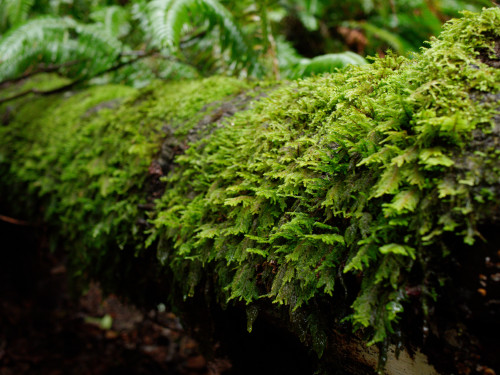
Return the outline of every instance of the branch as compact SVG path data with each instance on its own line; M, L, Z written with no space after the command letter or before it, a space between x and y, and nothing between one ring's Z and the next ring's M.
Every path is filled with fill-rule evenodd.
M101 71L89 77L83 77L76 80L70 83L54 89L48 90L39 90L34 88L12 95L12 96L0 99L0 105L7 102L32 94L44 96L60 93L70 89L76 86L81 83L104 74L112 72L117 70L124 66L132 64L143 58L153 55L153 53L142 53L138 54L136 58L128 61L123 61L107 69Z
M37 69L27 72L22 75L21 76L5 80L0 82L0 86L4 86L11 83L15 83L35 75L41 73L46 73L55 72L62 68L72 66L82 62L82 60L74 60L62 64L56 65L57 64L43 65L39 66Z

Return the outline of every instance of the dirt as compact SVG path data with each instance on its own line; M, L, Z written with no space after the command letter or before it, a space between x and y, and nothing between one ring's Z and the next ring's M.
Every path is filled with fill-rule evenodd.
M17 375L21 374L48 375L69 374L74 375L153 374L210 375L222 374L231 367L231 362L222 358L207 361L200 353L197 342L187 334L174 314L163 310L163 306L151 311L141 311L132 306L123 303L114 295L104 297L98 284L92 284L83 296L76 298L69 292L64 252L58 251L51 253L47 248L39 228L33 228L22 222L13 224L0 219L1 256L0 267L0 375Z

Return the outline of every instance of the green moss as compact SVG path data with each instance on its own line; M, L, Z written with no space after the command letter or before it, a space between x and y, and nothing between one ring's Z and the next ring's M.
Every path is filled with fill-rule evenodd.
M332 294L339 272L359 274L363 281L349 318L356 328L371 328L372 343L381 341L394 331L407 299L405 290L412 274L428 275L429 262L448 255L443 239L448 231L470 245L478 238L477 224L487 219L492 200L498 205L499 161L494 149L472 156L470 145L479 134L492 134L495 125L493 119L498 110L498 102L489 103L476 99L483 93L499 93L500 71L479 62L480 54L492 53L495 41L500 37L500 9L484 10L480 15L464 12L464 18L448 23L441 37L432 41L431 46L413 59L392 56L375 60L370 66L354 67L341 73L299 81L275 92L251 111L237 114L226 127L195 145L177 160L182 168L168 178L168 187L158 207L158 215L154 222L160 241L159 258L170 267L186 295L191 295L200 281L200 269L215 273L221 300L242 300L248 303L264 298L288 306L294 311L315 297ZM434 285L422 278L418 283L424 287L424 301L432 298ZM484 194L474 192L480 186Z
M21 93L27 91L34 89L41 91L46 91L55 89L62 86L70 83L70 80L67 78L61 77L56 74L44 73L46 74L39 74L35 75L28 80L24 80L17 84L12 84L10 85L4 84L0 92L0 99L4 99Z
M63 238L72 240L71 257L77 273L88 276L117 272L108 265L106 270L103 264L116 247L135 246L138 251L143 248L143 227L137 220L146 218L137 205L147 202L148 169L165 136L162 130L165 126L187 133L209 109L204 106L249 88L249 84L232 79L214 78L207 80L166 85L160 84L142 91L120 86L98 86L68 96L34 97L13 104L15 118L6 126L0 128L0 169L2 173L2 196L12 195L18 197L20 191L28 191L27 202L38 196L37 203L43 207L46 220L58 225Z
M499 203L498 124L494 124L500 88L500 70L484 64L494 60L494 43L500 39L500 10L494 7L479 14L465 13L463 18L447 24L441 37L412 59L390 55L370 65L292 83L277 90L245 112L240 112L191 145L176 160L176 168L165 178L166 188L146 229L137 222L147 217L137 209L139 204L147 202L148 169L165 140L165 129L183 141L220 102L252 88L251 84L227 78L155 85L136 93L116 86L93 88L69 97L31 99L20 107L13 122L0 129L0 170L4 175L4 192L20 183L41 197L47 219L59 223L63 235L74 240L71 256L81 273L88 275L122 271L103 266L106 256L120 257L114 245L136 247L139 253L143 250L145 233L149 235L147 246L158 243L158 259L175 281L175 291L189 298L208 281L216 284L219 302L240 301L250 304L263 300L290 307L290 317L301 338L316 337L312 345L320 354L326 338L318 316L303 311L317 297L335 298L336 284L346 272L363 281L357 293L348 320L371 333L371 343L383 341L396 330L407 300L405 288L416 284L423 289L423 312L440 288L428 277L451 252L446 246L450 238L472 245L480 235L477 226L492 219L492 211ZM100 103L113 103L116 97L123 101L121 107L97 110ZM256 309L250 306L249 320L255 319Z

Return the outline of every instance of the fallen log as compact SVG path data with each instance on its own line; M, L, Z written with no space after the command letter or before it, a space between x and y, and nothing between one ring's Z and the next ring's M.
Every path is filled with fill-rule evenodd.
M291 83L259 83L219 77L196 81L157 84L139 91L117 85L100 86L48 97L31 97L3 104L3 125L0 129L0 194L7 216L33 220L42 212L44 222L54 227L54 241L64 241L77 287L95 278L106 288L146 307L164 303L172 307L199 336L209 354L217 357L226 352L237 364L244 352L258 361L274 342L271 355L279 371L366 374L379 370L391 374L493 373L499 369L500 348L497 338L500 307L499 249L500 199L500 70L500 9L494 8L447 23L444 32L419 54L409 59L389 54L366 66Z

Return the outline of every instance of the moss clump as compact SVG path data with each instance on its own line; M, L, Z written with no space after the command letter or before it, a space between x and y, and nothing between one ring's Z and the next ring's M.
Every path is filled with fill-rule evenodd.
M498 93L500 89L500 71L481 62L480 55L486 53L493 59L494 44L500 37L500 9L483 10L480 15L466 12L462 19L448 23L439 39L433 39L430 47L412 59L390 55L367 66L351 68L344 72L303 80L276 91L249 112L239 113L211 137L200 141L176 160L181 167L167 179L167 189L158 206L158 214L154 221L155 235L160 238L159 259L171 268L186 296L192 295L203 277L209 272L218 286L221 300L242 300L248 303L262 299L289 306L292 312L315 297L332 294L340 273L354 273L362 278L361 288L352 306L353 312L349 317L355 327L372 329L371 343L384 341L394 331L408 298L406 288L416 284L421 289L424 309L436 295L438 285L428 279L431 270L440 269L431 262L444 262L450 251L443 237L455 236L471 246L480 236L477 224L490 219L491 207L498 209L500 172L498 143L493 142L491 148L479 151L469 147L478 136L499 137L493 118L498 112L498 101L477 100L479 93Z
M115 85L95 87L69 95L34 98L14 103L9 111L16 116L6 126L0 127L0 170L2 174L1 194L4 201L21 201L27 191L26 201L31 205L35 196L37 207L42 206L46 221L57 226L64 240L71 239L71 257L76 273L86 277L119 273L109 262L109 257L120 258L115 248L135 247L137 251L143 248L145 227L141 223L145 218L138 206L147 203L148 192L145 186L149 177L148 169L166 135L162 129L167 126L180 134L187 134L211 108L210 104L249 89L250 84L227 78L213 78L195 82L174 83L169 85L158 84L142 91ZM26 205L19 204L19 215L26 218Z
M500 71L494 68L495 45L500 39L500 10L496 7L449 22L441 36L412 60L390 54L370 65L292 83L255 102L251 110L238 113L188 147L165 178L166 189L150 217L149 230L137 223L144 215L137 206L148 202L146 183L165 137L165 128L172 137L187 140L200 123L210 126L217 118L205 119L217 102L249 89L250 85L227 77L155 86L136 93L114 86L94 88L68 98L35 99L22 103L13 122L0 129L0 168L6 188L22 183L43 199L47 220L58 221L65 236L75 240L71 256L82 274L94 275L121 270L103 268L103 259L118 247L135 246L139 254L144 248L144 232L149 235L146 246L158 243L158 259L186 299L206 284L215 284L220 303L237 300L249 304L265 300L290 307L292 318L315 298L332 296L343 274L353 274L362 282L348 293L356 293L349 318L355 328L368 329L371 343L381 342L394 332L408 299L407 288L419 287L423 312L439 292L440 267L453 250L448 244L458 242L471 245L480 238L479 225L498 220L500 169L498 143L498 96L500 89ZM325 336L317 316L310 316L306 325L316 350L321 353ZM127 98L114 110L96 108L97 104L119 98ZM257 309L251 305L248 319L255 320Z

